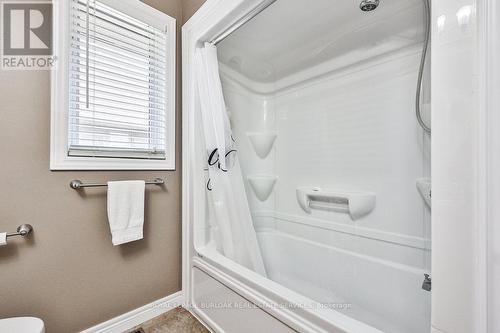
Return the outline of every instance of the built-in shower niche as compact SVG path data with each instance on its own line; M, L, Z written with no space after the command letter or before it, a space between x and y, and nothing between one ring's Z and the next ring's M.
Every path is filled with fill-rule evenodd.
M248 132L246 133L256 154L262 159L265 159L269 154L273 146L277 136L277 132L268 131L270 132Z
M257 198L262 202L267 200L272 192L277 181L279 177L272 175L252 175L247 177L248 181Z
M342 191L326 190L316 187L299 187L296 191L297 199L299 204L304 211L311 214L313 209L323 210L348 214L352 220L356 220L370 213L374 208L376 195L371 192L360 192Z

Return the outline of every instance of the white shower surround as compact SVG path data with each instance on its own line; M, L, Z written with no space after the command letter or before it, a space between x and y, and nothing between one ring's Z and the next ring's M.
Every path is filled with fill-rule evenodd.
M420 49L419 45L392 52L379 45L376 56L371 59L360 59L352 66L343 67L337 63L322 70L331 74L315 78L303 71L302 75L310 78L303 83L296 81L291 89L280 83L280 91L253 92L243 86L258 86L254 82L230 85L225 95L245 175L264 174L281 176L271 199L261 202L247 186L247 194L255 213L254 221L265 250L264 239L277 239L277 243L310 254L306 256L283 257L281 265L306 266L313 258L324 258L318 262L345 262L344 271L327 279L321 273L321 266L306 270L302 280L279 271L280 263L270 252L263 255L268 270L274 271L273 280L318 301L345 302L352 303L357 319L374 327L358 322L363 331L410 332L418 333L430 327L430 295L419 288L424 273L428 272L430 252L429 227L424 224L424 205L415 188L415 180L430 170L424 168L425 144L414 118L412 102ZM295 188L305 185L378 192L382 192L380 208L353 224L348 215L328 212L314 212L310 217L300 209L295 198ZM382 301L379 307L389 309L388 313L382 315L373 313L375 298L384 299L383 288L378 287L378 296L363 298L363 292L351 292L351 298L336 298L334 287L342 284L342 280L359 281L358 271L352 269L355 262L370 263L362 276L375 275L373 281L389 279L394 283L394 291L410 290L407 295L395 295L407 299L405 312L414 314L395 324L383 315L398 313L398 303ZM278 134L274 148L265 159L258 158L247 136L247 132L274 132ZM365 132L357 147L338 145L337 150L328 149L335 147L335 140L359 137L359 126L364 124ZM200 247L207 243L208 229L199 224L198 229ZM357 90L377 93L358 103L355 94ZM343 155L345 164L338 163L338 170L330 170L327 164L333 164L338 155ZM297 155L289 149L297 150L302 159L295 162L298 169L289 170L292 161ZM360 175L367 170L364 165L374 161L374 173ZM315 280L316 271L318 286L296 283ZM397 186L402 183L406 190L403 199ZM324 153L323 164L315 153ZM195 291L193 300L199 304L200 298ZM323 132L318 131L317 124L325 125ZM328 309L326 320L335 312ZM337 135L332 135L328 130L337 130ZM404 153L406 158L398 158L398 153ZM332 243L339 247L332 251ZM388 78L381 82L380 75ZM207 260L209 252L202 254ZM389 294L384 298L394 300ZM352 170L356 165L362 169ZM366 119L361 125L359 119ZM377 90L372 89L377 82ZM395 185L391 189L387 183Z
M484 244L476 241L485 239L487 223L494 222L476 210L474 205L462 205L466 202L491 205L484 195L488 189L486 180L496 175L487 174L488 167L485 156L496 156L494 151L485 143L482 129L497 128L484 116L494 114L494 104L486 106L480 105L474 97L475 91L463 88L464 83L481 81L480 95L494 88L486 80L490 75L483 63L479 68L479 74L466 70L477 64L476 51L477 45L480 54L493 54L485 46L485 41L494 41L494 28L497 18L484 15L481 21L476 21L476 11L471 11L471 19L460 29L453 20L454 16L462 7L469 6L484 14L487 8L496 8L493 1L478 2L474 0L446 0L433 5L433 22L439 22L438 15L449 14L449 23L443 32L433 26L433 38L439 41L439 46L433 50L433 57L440 55L439 70L432 73L446 77L454 77L453 81L438 81L433 92L435 97L440 97L433 104L434 108L448 111L450 102L471 98L473 104L463 105L454 103L454 111L470 115L470 122L457 121L450 124L447 112L433 113L434 124L449 125L453 133L465 133L472 144L457 152L451 151L456 145L450 132L444 132L433 138L434 152L444 160L434 160L435 166L444 171L451 164L453 169L449 174L441 173L436 185L442 188L458 188L471 189L475 187L478 191L461 191L460 200L448 201L446 196L437 195L444 205L432 208L442 225L433 233L434 249L433 274L437 289L433 294L433 332L450 331L463 333L470 332L469 327L475 327L475 332L486 332L487 315L486 276L487 257ZM195 227L193 221L203 221L203 192L192 185L199 181L201 172L196 171L193 136L196 123L192 116L194 109L194 95L192 90L191 57L198 42L206 40L225 30L236 20L262 2L257 0L209 0L183 29L184 79L184 106L183 129L184 154L183 259L183 289L186 293L187 306L191 306L202 293L211 300L209 291L220 291L218 299L229 299L238 294L257 304L275 304L285 300L299 303L305 300L300 295L238 267L226 259L206 249L195 247L193 238L203 238L203 227ZM243 332L251 332L255 321L262 320L263 328L272 328L272 323L280 321L297 330L307 332L371 332L370 327L331 311L311 311L307 308L290 310L265 307L265 311L236 311L234 318L225 315L216 317L193 306L190 310L218 332L225 330L215 322L221 321L229 324L245 320L246 325L237 327ZM194 277L201 269L209 280L228 290L201 284ZM466 162L476 158L478 153L481 158L476 169ZM470 174L468 182L455 175ZM471 106L480 112L470 113ZM455 237L448 237L452 229ZM470 271L470 265L477 269ZM266 313L275 317L270 319ZM290 330L272 330L278 332Z
M424 222L427 212L416 187L417 178L430 175L430 148L428 139L415 121L414 108L414 91L420 54L420 45L387 54L374 60L352 65L328 76L283 90L278 93L257 94L231 77L232 72L226 70L222 75L226 103L231 113L232 127L243 168L244 174L276 174L280 178L275 190L277 203L263 203L251 202L254 211L271 210L281 213L310 217L297 205L295 189L302 186L316 186L325 189L375 192L378 197L375 210L359 221L355 226L420 238L428 242L430 238L430 221ZM261 129L276 131L277 137L274 148L266 159L258 159L245 133ZM352 221L348 215L314 211L312 217L350 224Z
M430 151L429 142L415 120L414 107L414 91L421 48L419 44L411 46L389 51L372 59L366 59L344 68L336 68L327 75L272 92L258 93L250 88L259 85L226 67L222 74L225 99L230 112L233 132L245 174L261 173L278 175L279 180L271 197L263 202L256 197L247 182L247 193L253 213L269 278L306 296L321 302L353 302L353 309L343 312L386 332L427 332L430 328L430 294L420 288L424 273L430 273L430 214L415 186L416 178L430 175ZM320 187L326 189L374 192L377 196L375 211L355 221L347 214L313 209L311 214L305 213L297 202L295 190L302 186ZM245 134L259 129L277 132L275 147L266 159L258 158ZM323 264L327 263L343 262L332 271ZM384 282L390 281L391 288L384 288ZM345 281L350 281L349 288L345 287ZM350 290L342 297L343 290Z

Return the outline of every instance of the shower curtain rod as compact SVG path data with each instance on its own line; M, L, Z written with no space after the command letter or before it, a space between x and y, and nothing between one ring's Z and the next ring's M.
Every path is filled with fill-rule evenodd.
M231 25L225 30L214 37L211 42L212 44L216 45L222 41L227 37L246 23L252 19L271 5L278 0L266 0L258 6L237 21Z

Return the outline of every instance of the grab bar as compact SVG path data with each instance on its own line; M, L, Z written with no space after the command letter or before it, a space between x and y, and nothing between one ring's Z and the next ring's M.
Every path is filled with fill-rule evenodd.
M16 236L20 236L25 237L29 235L33 230L33 227L29 224L21 224L16 230L16 232L8 233L6 235L7 238Z
M73 189L77 190L86 187L104 187L109 186L105 183L84 183L80 180L72 180L69 185ZM145 184L148 185L161 185L165 184L165 180L161 178L156 178L152 181L146 181Z

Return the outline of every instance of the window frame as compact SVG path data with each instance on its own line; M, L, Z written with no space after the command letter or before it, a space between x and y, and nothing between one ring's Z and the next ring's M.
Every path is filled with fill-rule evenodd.
M154 26L167 31L167 41L166 59L167 73L165 94L166 98L166 159L158 159L118 158L68 156L68 143L69 93L70 15L71 1L64 0L54 3L53 41L56 58L55 66L51 74L51 115L50 138L50 170L175 170L176 108L176 64L176 19L137 0L99 0L107 5Z

